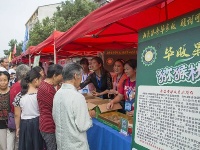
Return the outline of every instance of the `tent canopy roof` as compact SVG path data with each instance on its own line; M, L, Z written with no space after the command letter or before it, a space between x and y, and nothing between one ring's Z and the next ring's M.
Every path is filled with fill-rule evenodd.
M32 52L32 54L53 54L54 52L54 41L65 32L56 31L52 31L54 32L45 40L36 46L35 47Z
M110 3L96 10L85 17L79 22L70 29L64 33L58 31L54 31L46 40L34 47L29 47L27 51L18 57L20 58L29 54L29 52L34 55L40 54L41 55L53 56L54 48L54 41L56 48L58 57L62 58L71 57L77 57L86 55L91 56L95 56L98 52L102 52L106 49L113 50L127 49L137 47L138 41L138 32L142 29L153 25L158 24L195 10L199 8L200 4L200 0L137 0L115 0Z
M91 13L57 39L56 42L56 48L60 54L64 54L70 51L91 51L95 49L101 51L108 49L122 49L134 47L137 47L138 39L138 33L140 29L148 27L174 18L197 9L199 9L200 4L200 0L195 0L191 2L190 0L127 0L115 0L110 3L98 9Z

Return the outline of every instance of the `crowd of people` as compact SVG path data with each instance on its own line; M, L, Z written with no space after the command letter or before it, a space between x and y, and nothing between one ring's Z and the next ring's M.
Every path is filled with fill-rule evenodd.
M136 72L137 62L132 59L125 62L121 59L116 60L113 69L115 74L113 77L104 67L101 57L95 57L91 59L91 72L89 68L89 61L85 58L81 59L80 64L74 63L68 63L63 67L57 64L49 65L46 74L43 68L39 66L31 68L24 64L18 66L14 65L9 70L9 61L5 58L0 60L1 65L0 68L0 150L13 150L17 149L22 150L65 150L67 149L72 150L81 149L85 150L89 148L87 140L86 131L92 126L92 122L91 118L95 116L87 107L83 93L90 93L94 96L100 97L104 99L112 99L107 105L107 109L112 109L113 105L120 102L122 106L122 112L130 116L133 116L136 79ZM9 117L9 113L14 113L15 129L8 128Z

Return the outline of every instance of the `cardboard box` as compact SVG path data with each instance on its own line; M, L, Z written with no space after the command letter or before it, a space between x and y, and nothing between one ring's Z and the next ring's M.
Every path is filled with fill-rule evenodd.
M105 104L106 104L110 101L107 100L99 99L87 99L86 102L88 106L88 109L91 110L98 106Z
M119 109L122 109L121 105L119 103L115 104L114 105L112 109L108 110L107 108L107 104L108 104L110 100L100 99L88 99L87 101L86 99L87 105L89 110L95 110L96 114L96 118L98 118L98 115L102 113L113 111L115 111Z
M109 100L105 100L100 98L95 98L93 99L88 99L87 98L86 103L92 103L96 105L104 104L109 102Z
M90 99L101 99L101 98L93 96L92 94L88 93L84 93L83 95L87 101L87 99Z

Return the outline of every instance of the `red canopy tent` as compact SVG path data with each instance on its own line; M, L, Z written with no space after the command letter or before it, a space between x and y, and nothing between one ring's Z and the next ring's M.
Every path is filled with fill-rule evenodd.
M123 49L127 48L136 47L138 42L138 31L143 28L154 25L179 16L186 13L200 8L200 0L143 0L114 0L114 1L96 10L87 16L57 39L56 42L57 43L56 47L58 54L63 55L68 55L68 53L73 52L78 55L81 51L90 51L97 50L102 51L106 49Z
M17 57L13 60L14 62L18 60L18 59L22 59L22 62L27 63L29 62L29 53L31 58L32 57L31 59L30 59L32 63L33 59L32 55L33 56L38 55L41 55L41 60L44 61L51 59L52 60L54 56L54 50L55 40L65 32L55 31L48 37L48 38L36 46L31 46L23 53L18 57Z
M186 13L200 8L200 0L193 0L192 2L188 0L124 0L126 1L119 0L115 0L110 3L98 9L91 13L70 29L64 33L58 31L54 31L46 40L36 46L31 53L31 54L35 55L39 54L46 57L53 57L54 53L54 41L56 48L58 57L64 58L69 57L84 56L85 55L89 56L93 56L100 52L104 51L106 49L123 49L137 47L138 39L138 31L143 28L171 19Z
M18 63L16 62L20 61L21 57L22 59L21 55L18 56L12 59L11 63Z
M28 49L20 55L16 57L13 59L12 58L12 63L23 62L24 63L28 63L29 62L29 58L28 55L32 53L32 52L35 47L36 46L32 46L28 47Z
M48 54L53 55L54 53L54 45L56 44L55 41L57 38L61 36L64 32L57 31L53 31L53 33L45 40L36 46L35 47L31 53L33 55L38 55L36 54L45 55L50 55Z
M51 60L54 59L52 58L57 56L58 59L66 58L66 56L74 57L87 55L88 56L96 56L100 51L96 50L98 49L92 50L89 52L85 52L83 51L78 53L78 55L77 56L77 52L72 51L68 52L65 52L64 56L62 53L56 54L55 53L54 49L56 48L53 46L58 44L55 42L57 38L59 38L63 33L64 35L64 32L56 31L54 31L48 38L36 46L34 48L31 52L30 54L33 55L40 55L42 60L42 58L51 59Z
M41 61L51 60L56 59L53 57L57 57L56 60L59 59L66 58L66 56L75 57L79 56L83 56L85 55L89 57L90 56L95 56L100 52L96 50L96 49L89 52L83 52L83 51L78 53L78 55L77 56L77 52L72 52L74 51L69 52L65 52L65 55L59 54L55 54L54 47L55 49L54 45L56 45L56 44L55 40L61 36L64 32L56 31L54 31L48 38L36 46L35 46L33 50L32 49L30 54L34 56L35 55L40 55L41 57Z

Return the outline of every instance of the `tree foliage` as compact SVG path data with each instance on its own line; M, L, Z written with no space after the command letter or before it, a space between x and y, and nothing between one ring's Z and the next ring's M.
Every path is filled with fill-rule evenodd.
M16 49L16 54L14 55L18 56L21 55L22 51L22 47L23 43L22 41L18 43L17 42Z
M39 44L40 43L46 39L55 29L59 31L66 31L74 25L79 21L86 16L92 11L96 9L98 5L94 2L92 2L89 0L75 0L74 2L68 1L62 2L61 7L57 7L57 12L55 12L53 17L51 18L46 18L41 22L37 22L32 29L29 34L29 39L28 46L35 45Z
M54 29L54 25L52 21L53 20L48 17L44 19L43 20L40 24L39 20L34 26L33 30L30 31L29 38L30 38L28 44L28 46L35 45L36 45L40 43L46 39L53 31Z
M15 56L19 56L21 54L22 50L22 42L20 42L18 43L16 39L11 39L8 44L9 48L10 47L8 50L4 50L4 55L8 56L10 53L11 51L12 53L15 45L16 43L16 52Z
M75 0L74 3L70 2L71 1L66 1L62 3L61 8L62 9L58 9L56 13L55 13L53 18L54 18L56 25L57 30L61 31L65 31L72 27L74 25L79 21L86 16L91 12L97 8L97 4L93 2L86 0Z

